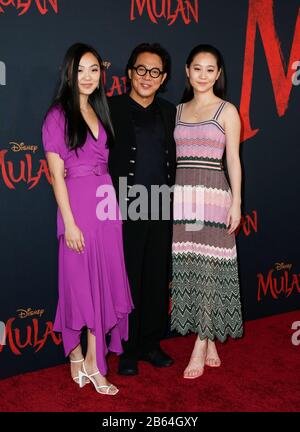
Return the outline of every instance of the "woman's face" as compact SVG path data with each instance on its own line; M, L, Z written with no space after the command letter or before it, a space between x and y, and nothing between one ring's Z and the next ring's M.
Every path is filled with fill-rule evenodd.
M201 93L206 92L213 88L213 87L221 72L221 69L218 69L216 57L210 53L201 52L195 56L192 62L188 68L186 65L186 73L191 85L196 93L199 92Z
M100 65L96 57L92 53L88 52L81 57L78 68L78 87L80 95L85 95L90 96L98 86L100 81L101 75L101 70Z

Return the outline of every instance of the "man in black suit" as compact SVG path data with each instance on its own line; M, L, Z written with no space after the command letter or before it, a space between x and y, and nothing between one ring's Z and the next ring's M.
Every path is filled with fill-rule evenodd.
M157 93L168 80L170 71L170 58L167 52L158 44L143 43L134 49L127 64L127 76L131 86L129 94L113 97L108 100L115 133L115 141L110 151L109 162L110 173L117 193L120 208L124 216L124 207L129 210L128 219L123 221L123 236L125 260L133 300L135 308L129 318L129 339L124 345L124 353L120 358L118 372L123 375L136 375L138 371L138 360L144 360L157 367L168 367L174 362L169 355L161 350L160 341L166 332L168 320L168 285L170 273L172 226L171 217L166 217L163 212L172 208L170 196L161 201L159 206L151 206L151 191L153 185L162 186L170 191L175 181L176 157L176 147L173 135L175 125L176 109L174 105L163 99L156 97ZM141 184L148 193L148 197L139 208L140 220L130 213L130 207L136 197L133 192L136 186ZM127 181L125 194L119 190L119 178Z

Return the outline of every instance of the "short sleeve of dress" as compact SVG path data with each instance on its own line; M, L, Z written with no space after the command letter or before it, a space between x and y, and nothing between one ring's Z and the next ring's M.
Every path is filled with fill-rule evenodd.
M50 152L57 153L61 159L65 159L67 153L67 149L65 141L65 118L63 112L58 108L52 108L48 113L44 121L42 128L42 138L43 146L45 153Z

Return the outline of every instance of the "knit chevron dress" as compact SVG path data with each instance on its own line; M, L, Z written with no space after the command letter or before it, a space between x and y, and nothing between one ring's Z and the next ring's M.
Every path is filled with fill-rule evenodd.
M194 123L181 122L182 103L178 108L176 124L174 135L177 147L177 170L174 194L174 222L172 252L172 266L173 270L172 295L171 329L183 334L191 331L198 334L201 339L208 338L212 340L216 338L223 342L229 335L234 338L242 337L243 331L235 238L234 233L229 236L226 226L226 219L232 195L222 167L222 158L225 148L225 131L219 123L218 118L226 102L222 102L211 120Z

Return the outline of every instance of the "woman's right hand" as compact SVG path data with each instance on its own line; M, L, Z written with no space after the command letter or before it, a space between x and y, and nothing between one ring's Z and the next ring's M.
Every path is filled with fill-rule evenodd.
M69 248L75 252L80 253L84 251L85 244L84 239L84 237L82 233L75 223L66 226L65 231L65 237L66 243Z

